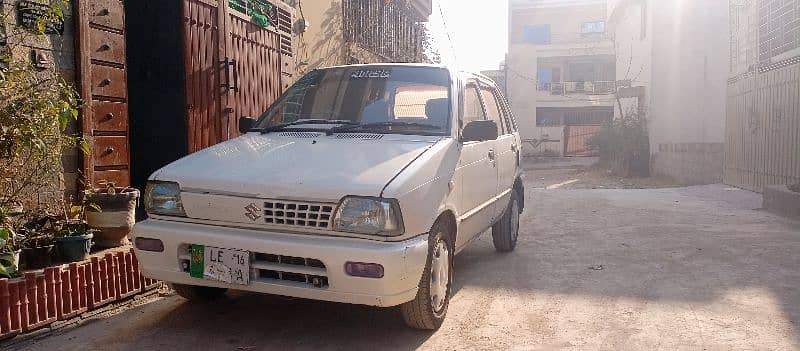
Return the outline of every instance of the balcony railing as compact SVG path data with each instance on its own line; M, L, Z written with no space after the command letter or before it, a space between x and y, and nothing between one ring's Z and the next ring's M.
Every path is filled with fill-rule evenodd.
M616 82L612 81L587 81L583 82L557 82L539 83L536 90L543 91L548 91L553 95L572 95L576 94L595 95L606 95L615 93L616 89Z

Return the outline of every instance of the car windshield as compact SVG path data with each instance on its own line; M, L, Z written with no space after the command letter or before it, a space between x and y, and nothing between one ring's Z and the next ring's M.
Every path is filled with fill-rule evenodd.
M325 121L332 121L327 128L335 131L435 135L449 135L450 119L450 76L446 69L432 67L354 66L316 70L307 74L297 82L268 110L260 118L254 129L265 131L294 128L308 129L311 124L316 128L324 128Z

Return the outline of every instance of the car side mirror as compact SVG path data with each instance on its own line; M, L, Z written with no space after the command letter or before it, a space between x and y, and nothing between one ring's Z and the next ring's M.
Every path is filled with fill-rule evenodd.
M239 118L239 131L241 134L245 134L249 132L253 127L256 123L256 119L249 117L244 116Z
M462 129L462 142L482 141L495 140L499 137L498 127L495 121L478 120L470 122Z

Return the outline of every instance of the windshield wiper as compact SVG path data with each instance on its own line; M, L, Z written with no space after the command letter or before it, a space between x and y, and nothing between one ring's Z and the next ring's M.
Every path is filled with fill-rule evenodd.
M405 127L430 130L441 130L442 127L430 124L414 122L386 121L382 122L363 124L355 124L334 128L330 130L330 133L336 133L359 130L369 130L384 129L387 127Z
M345 125L350 125L354 126L359 124L358 123L350 120L337 120L315 119L306 119L304 120L299 120L294 122L277 125L260 129L259 131L263 134L269 133L285 129L286 128L298 125L324 125L328 124Z

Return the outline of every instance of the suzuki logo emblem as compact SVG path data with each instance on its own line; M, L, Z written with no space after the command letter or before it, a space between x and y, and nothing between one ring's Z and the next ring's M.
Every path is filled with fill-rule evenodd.
M246 211L245 216L249 218L251 221L255 221L262 217L261 213L261 209L254 203L252 203L244 208Z

